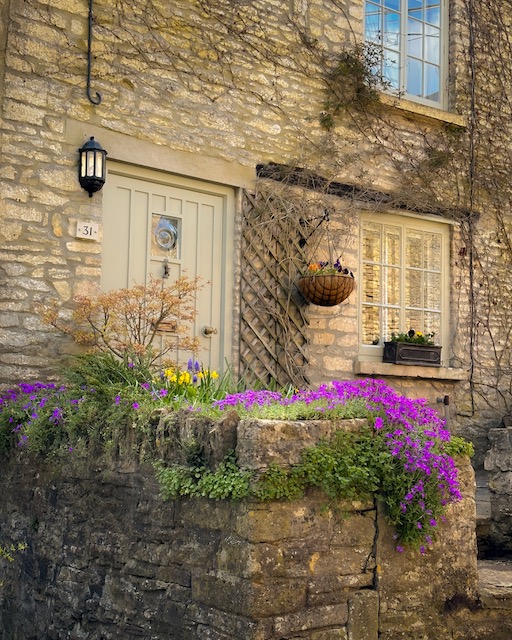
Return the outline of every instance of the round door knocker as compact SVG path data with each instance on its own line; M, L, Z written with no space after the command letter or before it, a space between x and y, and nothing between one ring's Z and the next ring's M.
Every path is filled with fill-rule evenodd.
M154 233L157 244L164 250L169 251L176 246L178 235L178 231L175 225L172 224L168 219L162 218L159 222Z

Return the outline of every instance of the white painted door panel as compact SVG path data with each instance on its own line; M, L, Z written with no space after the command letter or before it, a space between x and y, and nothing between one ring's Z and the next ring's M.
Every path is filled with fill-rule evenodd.
M201 340L200 360L208 368L222 370L230 359L232 312L232 275L234 196L231 189L138 168L113 165L109 172L103 196L102 289L106 291L130 286L147 281L150 275L161 279L164 287L183 274L191 278L200 277L201 286L196 299L197 315L193 331ZM207 337L203 335L203 327L212 327L216 332ZM167 271L168 277L162 278Z

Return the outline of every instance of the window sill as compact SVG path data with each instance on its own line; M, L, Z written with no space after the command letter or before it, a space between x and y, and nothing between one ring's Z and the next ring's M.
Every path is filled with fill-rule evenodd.
M383 93L379 95L381 104L411 114L432 120L432 119L463 128L467 127L467 122L465 117L458 114L453 113L402 98Z
M389 364L380 362L356 360L354 364L354 373L372 376L419 378L424 379L453 381L454 382L467 380L469 375L468 371L464 369L445 367L437 367L410 365Z

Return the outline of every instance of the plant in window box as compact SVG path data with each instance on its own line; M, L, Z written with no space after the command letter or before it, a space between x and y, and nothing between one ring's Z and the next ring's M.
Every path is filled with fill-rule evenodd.
M342 266L338 257L334 262L324 261L315 262L308 265L306 272L299 280L297 285L302 294L308 302L321 306L333 306L339 304L347 298L353 292L355 285L355 281L353 273L347 268Z
M410 329L407 333L392 333L389 341L384 342L383 362L397 364L428 366L441 366L441 346L435 344L434 333L430 333L424 334L420 331L416 332L414 329Z

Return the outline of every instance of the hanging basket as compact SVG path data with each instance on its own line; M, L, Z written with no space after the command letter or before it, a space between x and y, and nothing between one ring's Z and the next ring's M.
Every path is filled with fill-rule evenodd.
M339 273L331 274L308 275L303 277L298 281L297 285L299 289L308 302L321 306L335 306L345 300L353 292L355 285L354 275Z

